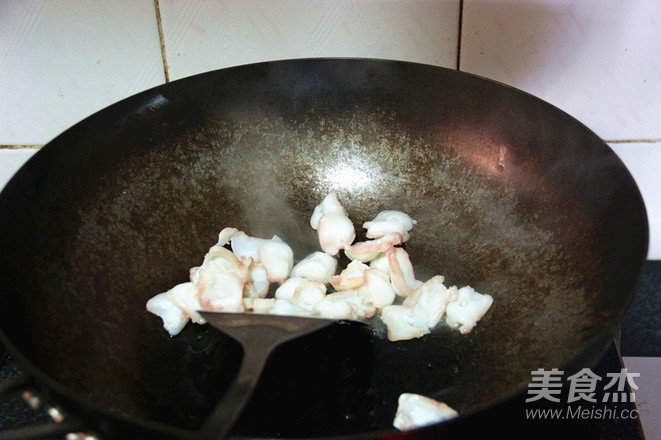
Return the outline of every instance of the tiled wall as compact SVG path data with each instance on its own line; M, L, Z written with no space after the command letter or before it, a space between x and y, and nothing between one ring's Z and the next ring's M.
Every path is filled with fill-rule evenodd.
M309 0L234 0L202 1L162 0L27 0L0 2L0 186L41 145L86 116L114 102L146 88L208 70L264 60L321 56L374 57L412 61L454 68L491 78L529 92L572 114L608 142L632 172L647 205L651 226L650 259L661 259L661 45L661 0L606 0L592 1L548 0L370 0L315 1Z

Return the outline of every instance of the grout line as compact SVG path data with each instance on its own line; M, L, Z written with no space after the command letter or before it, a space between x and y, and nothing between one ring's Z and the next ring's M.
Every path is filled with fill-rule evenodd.
M0 145L0 149L9 149L13 150L18 149L39 149L43 147L43 145Z
M164 74L166 83L170 82L165 47L164 37L161 16L160 11L159 0L154 0L155 10L158 30L163 66Z
M461 49L463 22L463 18L464 0L460 0L459 5L458 30L457 47L456 66L456 70L460 70L461 53Z
M618 144L637 143L661 143L661 139L630 139L628 140L605 140L606 143Z

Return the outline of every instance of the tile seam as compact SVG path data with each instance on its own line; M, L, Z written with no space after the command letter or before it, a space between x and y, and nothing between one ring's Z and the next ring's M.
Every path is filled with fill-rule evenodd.
M461 66L460 61L461 63L462 38L463 18L464 0L460 0L459 3L458 26L458 30L457 45L456 65L455 70L461 70Z
M154 0L155 11L160 45L163 67L164 75L166 83L170 82L169 74L168 69L166 52L165 47L164 35L160 10L159 0Z
M647 144L656 143L661 143L661 139L630 139L626 140L605 140L606 143L617 144L638 143L649 143Z

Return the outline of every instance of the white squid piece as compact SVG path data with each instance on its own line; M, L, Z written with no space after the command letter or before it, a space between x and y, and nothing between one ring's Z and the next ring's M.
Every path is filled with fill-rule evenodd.
M481 318L486 314L493 302L493 297L487 294L483 294L476 292L471 286L466 286L458 289L458 297L447 305L446 312L446 322L450 327L457 328L463 334L469 333Z
M402 393L398 399L398 405L393 423L393 426L400 431L404 431L422 427L454 418L458 416L458 412L446 404L418 394L408 393Z
M319 252L317 251L307 256L293 267L291 273L291 277L297 277L304 278L311 281L319 281L323 283L327 282L335 275L337 268L337 259L323 252Z
M341 249L351 245L355 238L355 229L353 224L346 212L340 203L336 192L332 190L323 200L320 204L316 206L310 220L310 224L313 229L317 230L319 242L321 247L324 252L332 256L337 255Z
M168 299L165 293L160 293L148 300L146 304L146 310L161 318L165 330L172 336L177 335L185 327L189 320L189 317L176 305Z
M390 232L376 239L359 242L345 248L345 253L348 258L352 260L357 260L363 262L369 262L375 259L392 247L403 243L403 236L398 232Z
M404 242L408 241L410 237L409 232L417 222L408 215L400 211L388 210L379 212L373 220L364 223L363 227L367 230L366 234L367 238L379 238L391 233L399 233L402 237Z

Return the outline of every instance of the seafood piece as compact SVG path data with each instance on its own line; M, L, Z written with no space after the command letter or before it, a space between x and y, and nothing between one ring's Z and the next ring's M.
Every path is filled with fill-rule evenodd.
M307 310L312 311L313 307L326 296L326 286L324 283L317 281L307 281L297 286L291 299L292 304Z
M390 274L390 268L387 256L383 253L378 255L378 256L369 262L370 268L377 269L387 274Z
M493 302L493 297L487 294L483 294L476 292L471 286L466 286L458 289L458 298L447 305L446 312L446 322L449 326L454 328L458 327L460 332L463 334L469 333L477 323L481 319L491 306Z
M330 278L329 282L336 291L349 290L355 289L363 285L364 281L363 276L364 272L369 268L369 266L357 260L354 260L349 263L345 269L340 272L341 273Z
M401 305L392 305L382 308L381 320L386 324L388 331L388 339L392 341L404 340L422 337L427 334L440 322L449 303L458 297L458 290L455 286L448 288L443 284L444 277L437 275L422 284L417 288L405 299Z
M249 277L244 287L244 297L265 298L269 291L270 284L266 270L262 264L253 260L250 258L247 259L241 258L241 261L248 267Z
M385 253L389 264L391 281L394 289L397 295L405 297L409 295L416 288L423 283L415 279L413 267L408 254L403 248L395 247L390 247Z
M274 305L276 300L275 298L244 298L244 305L246 310L254 313L263 314L269 314Z
M169 300L183 311L185 315L189 317L195 324L205 324L206 321L198 312L201 308L198 296L198 290L196 285L191 282L186 282L177 285L165 293L165 295Z
M324 252L317 251L310 254L294 266L291 272L291 277L299 277L314 281L319 281L325 283L329 281L334 275L337 269L337 260Z
M181 331L189 321L189 317L176 305L167 298L166 293L160 293L149 299L146 304L146 310L158 316L162 319L164 329L172 336L174 336L181 332Z
M310 224L313 229L317 230L319 242L321 247L324 252L332 256L337 255L340 250L350 245L355 240L355 229L353 224L338 199L337 192L331 191L320 204L316 206L310 220Z
M324 214L337 214L349 217L346 211L339 201L338 195L336 191L332 191L327 194L320 204L316 206L310 219L310 224L312 228L316 230L318 227L318 222Z
M358 260L362 262L370 262L392 247L403 243L403 236L398 232L391 232L393 233L388 233L376 239L359 242L345 248L345 254L352 260Z
M219 234L217 246L224 246L229 243L234 254L240 258L251 258L255 261L259 261L258 248L265 240L260 238L250 236L236 228L226 227Z
M221 247L230 242L233 253L240 258L250 258L255 262L261 263L266 271L269 282L282 282L288 277L293 266L293 252L289 246L275 234L270 240L250 236L236 228L226 227L220 232L217 247Z
M313 312L325 318L338 319L353 319L357 320L369 318L375 315L377 311L376 307L364 296L360 295L356 290L348 290L331 293L327 295L313 307Z
M282 283L288 278L293 267L293 263L294 257L292 249L275 234L272 239L266 240L258 247L258 261L262 263L267 273L268 281L272 283L277 282Z
M275 299L272 307L268 311L268 313L277 315L294 316L310 316L311 312L304 308L295 305L288 300L284 299Z
M408 241L410 237L409 232L417 222L408 215L400 211L389 210L379 212L376 217L372 220L364 223L363 226L367 230L366 234L367 238L379 238L390 233L399 233L403 238L404 242Z
M426 312L420 308L401 305L390 305L383 308L380 318L383 323L387 326L389 341L398 341L419 338L430 333L430 329L427 324L428 317Z
M276 299L283 299L291 301L296 290L296 288L308 281L304 278L300 277L291 277L284 281L276 290L274 295Z
M371 268L363 271L363 284L358 290L359 294L367 298L369 302L375 306L379 310L392 304L396 296L394 289L392 288L388 274L380 270Z
M209 250L204 259L203 264L196 269L191 271L191 280L197 287L200 304L202 309L213 311L241 312L245 309L242 301L244 285L249 280L249 272L246 266L234 253L222 246L214 245Z
M418 394L408 393L402 393L398 399L398 405L393 424L396 429L403 431L417 428L440 422L454 418L458 416L458 412L446 404Z
M200 305L203 310L225 312L232 312L236 313L244 311L243 296L243 291L246 280L242 278L235 272L219 270L217 267L210 265L206 266L202 265L196 273L197 277L196 284L198 288Z
M412 307L416 307L424 311L427 316L426 324L430 329L436 326L442 318L448 304L457 299L459 295L459 291L456 286L448 288L444 285L444 276L437 275L422 284L417 288L403 301L402 305Z

